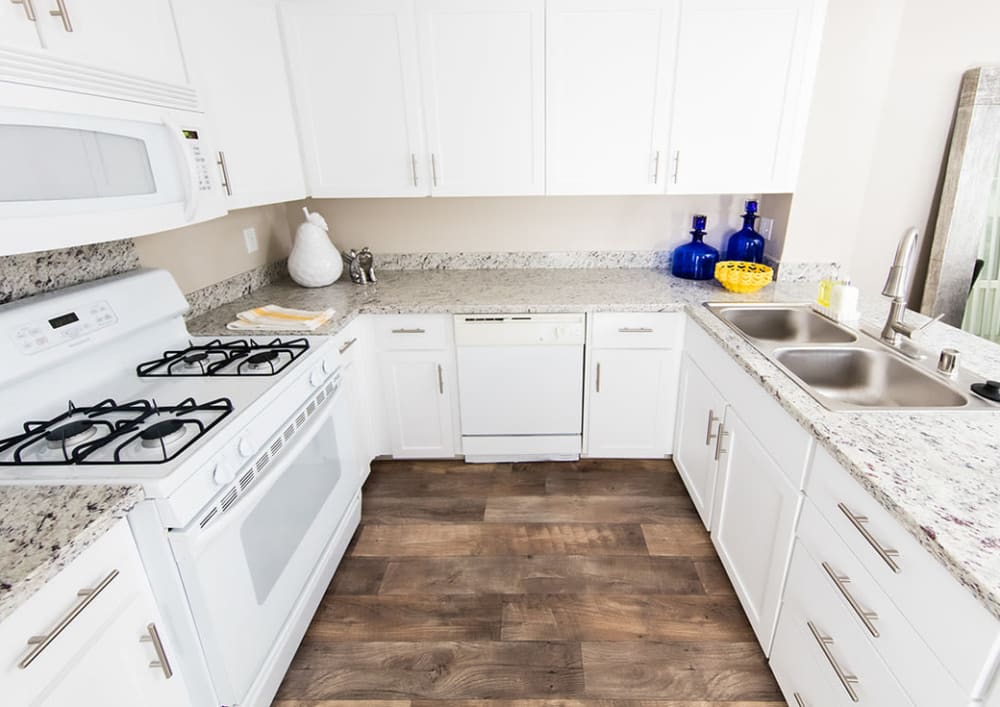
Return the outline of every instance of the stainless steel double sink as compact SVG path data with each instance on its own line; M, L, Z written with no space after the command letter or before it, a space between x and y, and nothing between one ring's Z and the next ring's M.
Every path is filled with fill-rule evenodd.
M837 411L946 409L957 410L999 410L997 406L968 392L968 382L963 374L951 379L937 373L933 366L921 361L911 361L865 332L854 330L835 322L816 311L808 304L761 304L707 303L706 307L774 363L826 408Z

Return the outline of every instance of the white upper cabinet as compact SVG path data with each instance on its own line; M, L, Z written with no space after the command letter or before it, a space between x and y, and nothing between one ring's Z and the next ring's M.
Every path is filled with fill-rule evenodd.
M683 0L681 11L667 187L668 193L738 193L793 190L821 32L823 0Z
M44 46L51 54L70 61L175 84L185 84L187 79L170 5L166 0L31 0Z
M227 207L234 209L304 198L306 191L277 15L276 0L172 0L183 52L192 80L204 99L212 121L218 132L216 143L221 152L216 159L229 195Z
M26 49L40 49L41 41L37 29L37 17L32 0L20 0L16 2L12 1L0 4L0 45L5 46Z
M680 0L549 0L547 5L546 54L546 164L547 194L630 194L663 193L668 164L669 112L674 71L675 47Z
M418 32L433 195L511 195L544 193L544 84L545 0L416 0Z
M284 0L280 6L310 195L317 197L425 196L430 192L430 173L423 141L415 25L410 0Z

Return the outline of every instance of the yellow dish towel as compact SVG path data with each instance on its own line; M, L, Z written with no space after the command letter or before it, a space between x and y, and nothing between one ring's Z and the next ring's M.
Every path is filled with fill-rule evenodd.
M330 321L336 311L332 308L318 311L301 310L282 307L275 305L266 305L237 313L237 320L229 323L226 328L233 330L313 331Z

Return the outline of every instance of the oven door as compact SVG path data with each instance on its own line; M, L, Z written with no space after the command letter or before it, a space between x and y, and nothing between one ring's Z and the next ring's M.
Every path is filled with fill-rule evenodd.
M248 488L236 503L201 527L198 521L183 530L170 530L169 537L220 703L231 705L241 703L270 656L284 647L279 639L299 599L331 574L342 553L337 553L319 566L354 498L359 486L346 394L339 389L309 419L256 483Z

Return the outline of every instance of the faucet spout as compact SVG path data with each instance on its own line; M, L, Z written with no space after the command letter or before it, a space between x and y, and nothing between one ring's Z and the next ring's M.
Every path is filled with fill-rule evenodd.
M892 299L888 316L881 335L882 340L893 346L898 345L900 333L909 338L915 330L902 322L906 309L906 299L909 288L919 234L916 228L909 228L900 240L882 292L883 295Z

